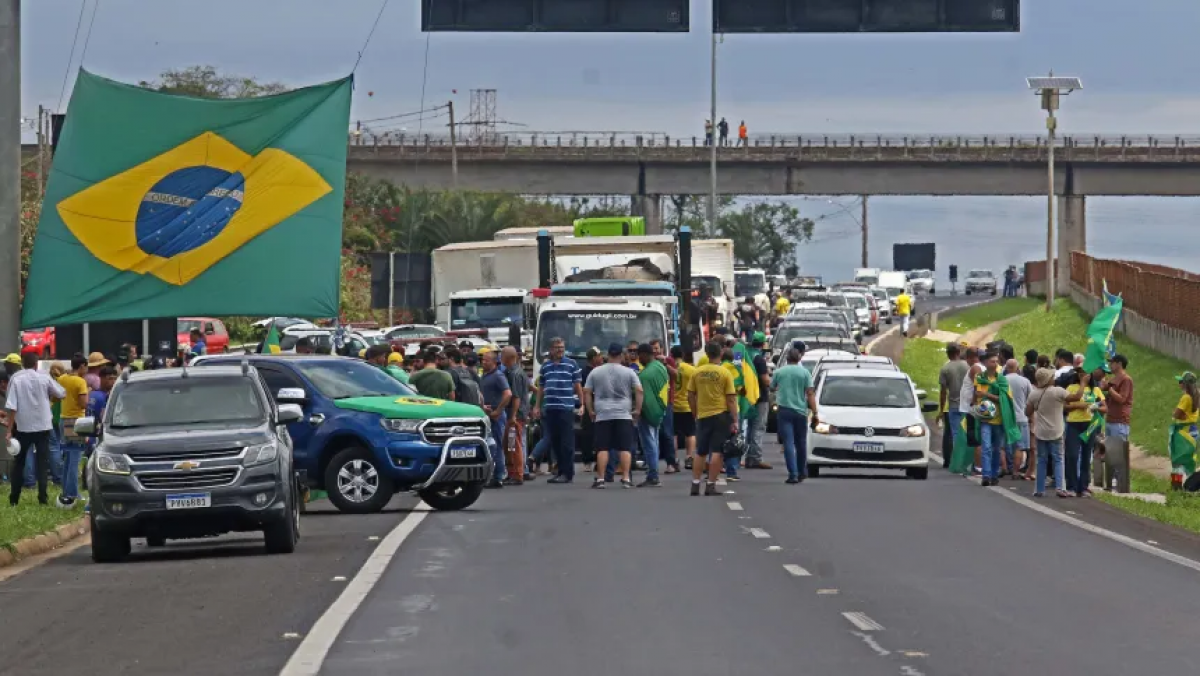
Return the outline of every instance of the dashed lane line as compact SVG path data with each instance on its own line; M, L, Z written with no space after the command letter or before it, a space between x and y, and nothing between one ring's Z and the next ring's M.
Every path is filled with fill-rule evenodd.
M885 628L862 612L843 612L842 615L852 624L858 629L862 631L881 631Z
M740 502L731 501L726 503L728 508L732 511L744 511L743 507Z
M804 568L796 564L784 564L784 569L793 576L798 577L804 577L811 576L811 573Z
M752 528L748 530L755 538L762 539L768 539L771 537L768 532L761 528Z

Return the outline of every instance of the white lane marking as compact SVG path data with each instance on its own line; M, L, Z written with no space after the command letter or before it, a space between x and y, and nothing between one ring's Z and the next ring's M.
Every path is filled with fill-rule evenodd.
M913 667L906 665L902 665L901 670L901 676L924 676L924 673Z
M729 495L734 495L735 493L735 491L730 490L728 491L724 491L723 494L728 496Z
M1159 543L1157 541L1153 540L1146 540L1147 544L1152 545L1158 545Z
M372 535L367 538L368 541L376 541L380 540L380 537L376 535Z
M1064 514L1019 495L1000 492L998 494L1033 510L1060 521L1151 555L1195 571L1200 572L1200 562L1159 548L1118 533L1111 531Z
M843 612L842 615L852 624L861 631L880 631L885 628L862 612Z
M740 502L735 502L731 501L726 503L728 508L732 511L744 511L742 506Z
M784 569L793 576L800 577L805 577L812 575L806 569L796 564L784 564Z
M880 656L886 656L890 655L890 652L884 648L869 634L861 632L853 631L851 633L859 637L873 650Z
M840 590L836 589L827 588L825 589L821 589L817 590L817 595L838 595Z
M331 581L334 582L345 582L348 578L344 576L334 576Z
M763 529L759 528L752 528L748 530L755 538L762 539L766 539L770 538L770 534Z
M295 632L287 632L282 635L282 639L295 639L300 638L300 634Z
M398 549L426 517L430 508L421 501L386 537L377 547L332 605L318 619L281 671L279 676L316 676L320 671L324 661L339 634L385 572Z
M782 547L777 545L772 545L767 547L765 551L770 552L775 552L782 551Z

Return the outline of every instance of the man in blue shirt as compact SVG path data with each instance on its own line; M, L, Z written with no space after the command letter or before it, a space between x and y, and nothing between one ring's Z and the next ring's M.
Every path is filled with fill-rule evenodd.
M500 368L499 353L492 351L483 353L481 361L483 373L480 383L480 388L484 410L491 420L491 437L495 441L494 460L494 478L484 486L487 488L502 488L506 472L504 453L504 434L507 423L507 408L511 400L512 395L508 380Z
M188 355L189 360L197 356L201 356L206 354L206 342L203 335L199 329L191 329L189 336L190 348L189 346Z
M544 434L550 441L552 451L557 459L557 475L547 483L572 483L574 475L574 420L577 403L583 401L580 366L571 358L565 357L565 344L562 338L556 337L551 340L549 358L541 364L538 377L538 400L532 412L534 418L542 417Z

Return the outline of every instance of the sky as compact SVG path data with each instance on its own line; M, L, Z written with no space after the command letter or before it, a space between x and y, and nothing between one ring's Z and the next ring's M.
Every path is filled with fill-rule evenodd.
M1200 41L1195 40L1200 4L1168 0L1025 0L1020 34L888 35L727 35L718 48L718 116L747 121L751 132L814 136L824 134L1036 135L1044 131L1044 116L1023 78L1049 72L1082 77L1085 89L1064 99L1060 117L1061 134L1182 135L1200 141ZM497 89L497 115L515 131L636 131L688 135L702 133L710 96L711 0L692 1L692 31L685 34L421 34L417 0L390 0L357 68L353 119L373 119L452 101L466 112L471 88ZM25 0L22 18L22 111L32 117L40 105L64 110L77 67L125 81L151 80L165 69L208 63L226 72L299 86L335 79L353 70L382 0L205 0ZM939 264L997 268L1044 255L1045 201L1033 198L871 198L871 263L887 266L892 242L937 241ZM1200 201L1184 198L1094 198L1087 205L1090 252L1198 269L1173 243L1185 238L1200 215ZM844 277L859 261L853 201L836 197L836 205L821 199L794 200L806 215L819 219L815 243L801 246L800 263L808 273ZM415 121L412 131L444 132L445 118ZM998 246L979 246L980 239L998 234Z

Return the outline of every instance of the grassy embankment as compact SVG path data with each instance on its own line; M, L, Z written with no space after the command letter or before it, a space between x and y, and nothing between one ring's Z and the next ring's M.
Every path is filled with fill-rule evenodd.
M967 308L944 319L939 321L938 330L962 334L968 331L984 327L992 323L1020 315L1037 308L1043 302L1036 298L1016 297L1002 299Z
M76 520L83 516L82 506L66 510L57 508L55 504L60 492L59 488L51 484L49 491L50 504L45 506L37 504L37 488L23 490L19 505L15 508L8 507L7 500L10 488L8 484L0 484L0 496L4 503L0 508L0 546L11 550L16 542L53 530L59 526Z
M1152 455L1165 456L1167 429L1171 414L1181 394L1173 376L1192 367L1181 361L1141 346L1118 333L1116 348L1130 360L1130 372L1136 383L1134 412L1131 433L1133 443ZM1042 353L1051 353L1060 346L1081 353L1086 345L1085 332L1090 319L1081 309L1068 301L1058 301L1050 315L1039 309L1036 303L1024 314L1002 328L998 336L1013 345L1019 354L1032 347ZM1195 532L1200 532L1200 496L1169 491L1169 481L1144 472L1134 471L1131 480L1131 492L1165 494L1167 503L1163 505L1100 493L1098 499L1123 511ZM908 341L901 367L922 387L936 397L937 371L944 362L943 345L935 341L918 339ZM989 312L984 318L966 320L964 330L1005 318ZM991 309L989 304L976 309ZM945 325L944 330L956 330Z

